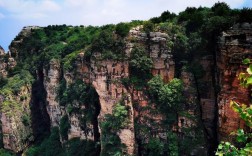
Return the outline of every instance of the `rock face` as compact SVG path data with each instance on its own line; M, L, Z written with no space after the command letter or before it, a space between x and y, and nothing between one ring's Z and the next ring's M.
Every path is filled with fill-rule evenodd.
M159 74L164 79L165 83L174 78L175 66L175 64L172 57L171 51L167 46L166 44L168 40L170 40L169 36L165 33L157 32L150 32L149 37L148 39L147 34L140 31L140 27L136 27L138 28L133 28L130 32L130 37L135 39L139 41L137 42L143 43L146 47L146 49L148 49L151 60L152 58L153 63L152 74L155 75ZM130 44L132 48L134 44Z
M51 60L49 65L49 69L47 71L45 68L44 73L44 86L47 93L47 98L46 96L47 104L47 112L49 115L51 123L51 127L58 126L59 126L61 115L61 111L59 103L57 99L56 100L57 94L57 89L59 84L60 78L60 65L59 61L55 60Z
M240 118L237 113L234 112L230 107L230 100L234 100L241 104L249 104L250 94L248 89L241 87L238 78L239 73L245 72L246 66L243 67L241 64L242 60L248 57L252 58L251 57L252 53L252 47L251 49L252 41L252 32L251 28L246 25L249 25L245 23L241 25L238 24L233 27L234 28L222 33L224 34L220 37L219 48L219 54L217 58L218 65L219 71L219 78L220 92L218 96L218 107L219 113L218 117L219 121L218 129L219 133L219 140L229 140L228 137L230 133L244 126L244 122Z
M0 56L4 55L5 53L4 49L0 46Z
M16 152L19 152L29 145L29 142L33 140L33 138L31 126L31 114L29 104L30 104L31 96L31 86L23 86L20 91L18 95L19 96L12 95L14 96L10 95L8 97L1 95L0 97L1 113L0 115L1 119L2 131L4 148L12 150Z
M101 108L98 120L100 124L102 123L106 114L112 114L113 106L119 102L122 98L124 96L128 97L124 104L129 107L129 121L130 121L126 128L121 130L119 134L119 136L121 140L121 142L127 146L127 153L132 154L134 153L135 138L134 131L134 121L133 123L134 118L133 109L130 95L123 85L122 85L120 80L123 78L128 77L128 62L120 62L108 60L109 61L103 60L105 61L97 61L93 60L90 67L94 69L92 73L95 75L92 75L93 79L92 83L97 92L99 96L100 104ZM101 133L101 135L105 135L103 134ZM102 146L103 142L101 142Z
M101 128L100 124L104 121L106 114L111 114L114 106L124 98L124 103L129 109L128 115L129 121L127 126L119 131L118 135L122 143L126 145L126 152L131 155L135 153L135 139L134 120L135 116L132 101L144 102L144 95L140 92L136 95L137 91L128 89L122 84L121 79L129 77L129 62L126 58L124 61L108 60L101 59L101 54L98 52L93 54L90 63L86 62L83 58L84 54L82 51L78 56L75 63L76 66L74 70L78 73L71 71L64 71L63 75L68 85L77 79L81 79L93 86L98 94L100 105L100 112L98 118L98 126ZM153 75L160 74L166 82L170 80L174 77L174 64L170 50L166 47L166 41L168 38L168 34L157 32L152 32L149 37L144 33L140 32L140 28L136 28L132 30L131 29L129 38L135 38L137 41L133 43L129 40L127 41L125 51L126 55L129 57L132 49L135 44L142 44L147 49L151 59L153 60L154 64L152 71ZM60 74L60 67L58 62L54 60L50 62L49 70L44 70L44 85L47 92L47 102L48 100L47 110L51 120L51 126L58 126L61 118L64 114L67 114L70 122L70 128L68 132L68 138L81 137L79 138L93 140L95 132L91 130L88 134L81 128L80 119L80 114L68 114L65 107L60 107L60 106L56 98L57 94L55 90L59 84ZM93 129L94 125L88 125L89 129ZM99 132L101 136L104 135L100 129ZM101 139L101 147L103 143ZM150 42L147 45L146 42ZM156 120L159 120L157 116Z
M7 70L6 72L7 65L6 61L4 59L5 55L6 55L4 50L0 45L0 76L5 77L7 76Z

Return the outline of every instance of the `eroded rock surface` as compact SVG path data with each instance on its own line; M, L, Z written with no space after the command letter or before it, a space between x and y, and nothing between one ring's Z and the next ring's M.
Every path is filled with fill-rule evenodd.
M57 99L57 89L59 85L60 77L60 64L58 60L51 60L49 65L49 69L44 69L44 86L47 93L46 102L47 100L47 112L49 115L51 123L51 127L58 126L60 122L61 114L61 109L59 103Z
M0 113L2 130L4 148L7 149L12 150L16 152L20 152L21 151L28 146L30 141L34 139L33 137L31 125L31 114L29 104L30 104L31 96L31 86L23 86L20 91L18 95L19 96L11 95L7 96L9 97L5 97L2 95L0 95L1 114Z
M220 38L219 47L220 45L219 52L219 56L217 57L218 67L219 68L220 92L218 98L218 106L219 116L218 114L219 123L218 127L220 140L227 140L230 133L244 126L244 123L238 115L238 114L233 111L230 107L230 100L234 100L241 104L249 104L250 100L250 94L248 89L241 87L238 79L238 75L246 70L246 66L241 65L242 60L248 57L251 58L252 53L251 42L252 34L251 27L247 26L250 25L245 23L243 24L235 25L234 28L222 33L224 34Z

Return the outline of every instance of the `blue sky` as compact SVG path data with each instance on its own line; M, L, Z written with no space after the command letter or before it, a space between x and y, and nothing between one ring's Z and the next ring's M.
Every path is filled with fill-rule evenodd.
M117 23L123 21L125 22L138 19L146 20L152 17L158 16L164 11L168 10L177 13L184 10L187 6L194 7L204 6L211 7L212 5L221 0L0 0L0 45L7 51L10 43L24 26L33 25L45 26L54 24L81 25L102 25L112 23ZM225 2L232 8L252 7L252 0L222 0Z

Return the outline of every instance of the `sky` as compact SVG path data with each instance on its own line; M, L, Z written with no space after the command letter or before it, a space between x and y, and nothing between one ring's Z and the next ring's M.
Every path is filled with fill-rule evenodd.
M115 24L121 22L128 22L132 20L147 20L153 17L160 16L162 12L167 11L178 13L186 9L186 7L196 7L203 6L210 7L218 1L225 2L232 8L239 8L248 7L252 8L252 0L0 0L0 45L7 51L10 43L21 30L25 26L30 26L34 25L41 26L66 24L75 26L78 25L94 25L98 26L111 23Z

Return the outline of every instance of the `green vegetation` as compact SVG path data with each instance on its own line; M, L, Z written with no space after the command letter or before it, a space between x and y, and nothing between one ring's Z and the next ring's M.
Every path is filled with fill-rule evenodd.
M13 156L15 155L11 152L7 150L1 148L0 151L0 155L3 156Z
M55 127L53 127L51 132L50 136L49 136L39 144L35 145L31 147L26 151L24 153L25 156L73 156L81 156L85 155L96 156L99 150L93 141L80 140L79 138L75 138L65 142L64 144L61 144L60 139L59 133L59 129Z
M68 138L68 131L71 125L70 126L69 120L67 115L65 115L61 118L60 123L60 127L59 125L60 129L60 134L62 138L62 139L67 140Z
M103 150L101 154L103 156L118 155L122 155L126 154L124 150L125 146L126 145L122 144L120 139L117 133L122 129L126 127L127 126L129 121L128 116L128 108L121 102L120 102L114 106L113 109L112 114L106 114L105 117L104 121L100 123L101 125L102 134L101 139L103 143Z
M65 106L68 108L68 112L69 114L74 113L85 113L85 116L91 120L95 113L97 105L99 105L98 96L95 90L90 84L86 84L86 83L79 79L76 80L67 87L66 88L66 83L64 79L62 79L60 85L58 89L58 97L57 97L59 101L61 106ZM85 111L83 112L79 109L81 105L84 105L85 107Z
M61 106L65 106L68 114L77 114L81 117L80 120L81 121L80 125L82 130L87 134L89 133L90 129L89 124L95 124L97 121L97 117L99 113L100 109L99 99L98 95L93 87L89 84L84 83L83 81L78 79L73 82L67 86L66 87L66 83L64 79L62 79L60 83L60 85L58 89L58 97L57 97ZM60 131L62 135L61 136L65 139L67 139L67 134L70 127L67 116L65 116L61 119L60 126Z
M143 24L143 31L148 34L151 32L155 31L154 30L155 25L150 21L145 21Z
M115 30L116 34L120 35L122 37L126 37L128 34L130 29L130 25L127 23L119 23L118 25L117 23Z
M158 75L154 77L148 82L149 92L150 96L151 96L153 101L156 103L156 107L160 110L161 113L165 114L169 112L173 112L177 113L181 107L183 105L181 105L184 99L183 92L183 85L181 80L174 78L176 79L171 80L168 84L164 84L162 78Z
M20 73L17 74L12 77L8 78L4 85L2 87L0 91L0 95L3 95L5 98L2 103L1 107L1 111L4 112L5 112L6 115L14 115L13 112L22 110L22 106L19 101L23 101L26 97L26 95L24 95L19 97L17 96L24 93L21 93L21 89L28 88L30 88L34 80L30 73L29 72L25 70L21 70ZM25 114L24 115L22 119L23 120L25 125L30 124L30 117Z
M146 87L147 81L152 77L151 70L153 63L152 59L148 56L146 49L143 46L139 45L135 45L137 46L133 47L129 61L129 78L126 78L122 80L122 83L127 87L132 86L136 88L134 89L140 90Z
M84 102L86 100L87 96L87 91L86 93L87 87L87 85L81 80L79 80L79 79L72 83L66 88L66 83L64 79L62 79L58 90L58 97L60 104L60 105L65 106L68 104L73 104L75 101L80 102Z

